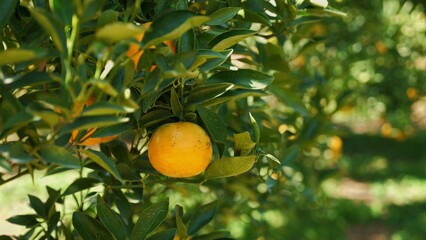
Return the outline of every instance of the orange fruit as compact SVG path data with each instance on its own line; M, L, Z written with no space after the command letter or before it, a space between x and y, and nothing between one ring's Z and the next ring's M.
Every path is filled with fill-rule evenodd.
M193 177L203 172L211 162L212 156L212 145L209 137L202 127L190 122L177 122L163 125L156 130L153 134L148 145L148 157L151 164L157 171L166 176L178 178Z
M128 51L127 50L126 55L130 58L131 58L134 63L135 67L136 70L139 60L143 53L143 50L140 50L140 46L138 44L134 43L130 43ZM141 42L144 36L144 32L135 37L138 42Z
M78 138L79 132L80 131L76 130L72 131L69 141L70 142L76 145L92 146L97 144L109 142L113 140L119 136L117 135L108 136L102 137L91 137L95 132L98 128L92 128L87 130L87 131L82 137ZM87 100L84 104L80 104L77 102L74 106L73 112L74 117L76 117L80 114L84 107L84 106L88 106L92 105L95 101L95 96L92 94Z

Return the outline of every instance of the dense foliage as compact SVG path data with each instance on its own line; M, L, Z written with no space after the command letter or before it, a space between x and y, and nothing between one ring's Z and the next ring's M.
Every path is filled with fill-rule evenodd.
M11 184L19 177L37 172L60 178L71 172L78 174L63 190L46 185L47 200L29 194L29 203L34 212L12 216L8 221L28 228L21 236L7 236L6 239L187 239L332 239L345 233L322 226L333 224L340 230L344 222L337 221L336 213L328 210L334 203L321 191L321 183L340 169L339 161L342 151L342 139L335 135L343 130L336 123L348 116L377 116L383 134L395 138L412 134L418 125L410 119L410 104L421 99L426 87L423 81L426 63L423 53L426 47L424 9L408 2L402 5L395 0L381 2L359 1L352 3L339 1L328 6L327 1L257 0L202 1L154 0L75 0L71 1L47 0L18 1L10 0L0 2L0 185ZM167 122L188 121L196 123L205 129L213 142L214 160L202 175L190 178L168 178L155 171L148 161L147 144L154 130Z

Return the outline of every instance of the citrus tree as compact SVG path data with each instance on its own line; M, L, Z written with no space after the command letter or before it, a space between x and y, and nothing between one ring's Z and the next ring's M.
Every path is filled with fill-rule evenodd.
M319 79L305 80L291 73L286 49L298 50L286 44L301 25L317 21L326 16L342 16L341 12L327 6L327 1L238 1L166 1L75 0L71 1L45 0L20 1L11 0L0 2L0 164L1 168L0 185L13 184L13 180L36 171L59 178L66 172L77 172L78 176L64 190L46 186L47 200L29 194L29 203L34 212L11 217L8 221L25 227L29 230L16 238L29 239L228 239L233 238L226 229L233 224L228 220L251 215L247 221L260 221L259 227L267 231L268 219L258 220L252 212L277 206L283 199L290 202L296 199L316 200L305 187L323 175L308 173L314 169L303 167L305 163L294 161L331 131L330 117L334 112L325 110L320 100L326 94L322 90ZM305 39L315 44L316 38L305 35ZM257 232L261 236L267 236L267 232Z

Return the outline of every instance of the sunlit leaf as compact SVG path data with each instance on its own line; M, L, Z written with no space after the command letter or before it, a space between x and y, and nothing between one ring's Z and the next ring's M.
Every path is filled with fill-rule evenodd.
M234 84L235 87L249 89L263 89L269 85L273 81L273 77L265 73L249 69L242 69L235 71L221 71L214 74L208 79L208 83L221 83L226 82Z
M253 149L256 145L256 143L252 141L249 131L248 133L247 131L245 132L234 134L234 149L236 153L236 155L243 156L247 156Z
M153 22L151 30L146 33L144 38L143 43L145 43L145 47L148 47L162 43L164 41L178 38L184 34L188 30L194 27L199 26L209 20L209 18L205 16L199 16L192 12L184 10L179 10L165 14L160 17Z
M253 155L248 156L226 157L213 161L208 167L205 171L204 176L205 174L205 179L221 178L235 176L246 172L250 170L253 166L256 161L257 156Z
M106 115L124 113L130 113L134 111L135 109L125 107L121 105L113 104L115 103L99 102L101 103L96 103L84 109L82 113L81 112L81 116L93 116Z
M47 53L46 51L39 49L35 49L11 48L13 49L9 49L2 51L0 51L0 65L13 64L29 61L40 58L44 57Z
M244 29L233 29L219 35L212 39L209 43L213 50L224 50L229 48L247 38L255 34L257 32L255 31Z
M187 104L194 105L202 103L220 96L232 88L234 85L230 83L217 83L219 84L203 85L202 85L191 90L188 97Z
M112 43L127 39L130 39L135 37L139 34L143 33L148 29L148 25L137 26L133 24L129 23L118 22L114 22L106 25L96 31L96 38L107 42Z
M40 155L43 160L44 161L50 163L56 164L62 166L72 168L80 168L81 166L79 159L74 156L71 152L66 149L62 147L52 145L50 146L45 146L40 149Z
M213 13L209 15L210 19L204 24L208 25L219 25L233 18L238 12L242 8L234 7L225 7L227 8L222 8Z
M122 180L117 168L114 162L106 155L102 152L90 149L88 150L80 149L79 151L83 154L90 158L92 161L96 163L104 169L110 173L117 179L121 181Z

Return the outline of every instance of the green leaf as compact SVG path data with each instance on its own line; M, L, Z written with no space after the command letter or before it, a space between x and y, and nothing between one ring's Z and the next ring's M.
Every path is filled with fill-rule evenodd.
M148 237L147 240L173 240L175 237L176 233L176 229L174 228L170 229L164 230L163 231L159 231Z
M18 113L7 119L3 126L3 131L0 136L0 138L2 138L16 132L19 129L26 126L31 123L39 120L40 118L31 114L26 111L22 111Z
M249 113L250 121L252 125L255 139L256 144L259 144L260 138L260 130L259 125L258 125L256 120L250 112Z
M176 214L176 219L177 233L179 237L179 239L186 239L188 235L187 229L180 215L178 214Z
M62 54L66 53L67 50L66 45L66 39L64 31L58 26L49 13L42 9L32 8L28 8L34 18L51 38L56 47Z
M13 13L16 6L17 8L18 4L18 0L10 0L6 1L0 1L0 29L4 29L3 28L6 24L8 20Z
M226 126L221 117L216 113L206 108L201 106L197 106L197 111L209 134L212 137L218 148L220 155L222 155L225 149L226 143Z
M161 16L154 21L151 26L151 30L146 33L143 42L146 48L159 44L167 40L176 39L180 37L187 31L192 28L200 25L204 23L210 19L205 16L199 16L190 11L180 10L165 14Z
M250 170L253 166L256 161L256 155L249 155L251 156L228 157L219 159L212 162L205 171L204 175L206 180L216 178L221 178L235 176L246 172Z
M239 134L234 134L234 140L235 144L234 148L235 152L235 155L244 156L246 156L250 154L250 153L256 145L256 143L251 140L251 138L250 133L246 131L247 132L237 133Z
M135 109L122 106L117 104L105 102L100 102L92 105L84 109L82 113L81 112L81 116L91 116L108 115L112 115L122 113L130 113L134 111L135 111Z
M79 15L82 19L84 21L90 20L93 16L94 17L97 12L101 11L101 10L104 5L105 0L84 0L82 8L77 8L77 11Z
M135 38L136 36L145 32L148 28L146 25L139 26L129 23L118 22L114 22L106 25L101 28L97 30L95 35L97 39L99 39L105 41L109 43L114 43L122 40Z
M164 110L154 110L142 115L142 116L140 120L140 126L147 128L154 125L159 123L167 119L174 117L174 116L171 112Z
M50 7L55 13L57 17L61 19L64 24L70 26L72 22L72 16L74 12L74 1L50 0L52 1L49 1Z
M63 196L65 196L73 194L79 192L83 190L89 189L95 186L101 182L97 179L88 177L86 178L79 178L77 179L68 186L62 195Z
M309 114L308 110L298 97L298 96L289 90L283 88L276 86L278 87L272 87L268 89L285 104L292 108L293 110L297 112L303 116L308 116Z
M108 229L103 226L100 222L86 214L79 212L74 212L72 218L72 222L75 229L83 239L90 239L111 240L115 240L114 238L108 230Z
M102 224L113 234L116 239L128 239L126 227L123 221L119 215L108 206L101 196L98 195L97 200L97 214Z
M70 168L80 168L81 166L79 159L74 156L71 152L66 149L62 147L56 146L45 146L40 149L40 155L42 159L46 162L51 163Z
M234 17L238 12L242 8L234 7L228 7L224 8L221 8L215 12L209 15L210 19L204 24L209 25L219 25L226 22Z
M171 90L170 94L171 94L170 98L170 102L173 114L177 116L181 116L183 111L183 108L178 95L176 92L175 88L171 88Z
M121 134L128 131L131 129L131 125L128 123L122 123L124 124L119 124L106 127L102 128L97 128L96 131L89 137L95 138L99 138L113 136Z
M102 152L90 149L89 150L79 149L80 152L88 157L94 162L110 173L117 179L121 181L122 181L122 179L114 162L106 155Z
M44 203L37 197L29 194L28 197L29 197L30 207L33 208L36 213L40 216L44 218L47 218L46 208Z
M202 85L191 90L188 97L187 104L190 105L196 105L215 98L220 96L232 88L234 85L230 83L217 83L219 84Z
M47 51L38 49L30 49L15 48L11 49L6 49L5 51L1 51L0 54L0 65L13 64L29 61L40 58L44 57L47 53Z
M216 201L208 204L204 205L197 209L197 210L191 217L188 222L188 235L192 235L212 220L217 210L218 205Z
M0 152L5 158L13 163L22 164L27 163L33 160L33 158L25 151L24 146L22 142L17 141L15 142L9 142L1 144L0 145Z
M263 89L269 85L273 81L273 77L265 73L249 69L240 69L236 71L221 71L214 74L208 79L207 83L221 83L226 82L233 83L235 87L239 88L248 89Z
M218 35L209 42L209 44L213 50L224 50L229 48L243 40L255 34L257 32L255 31L244 29L233 29Z
M63 134L71 132L74 130L85 130L95 128L105 127L114 125L122 123L128 122L129 118L113 116L107 116L109 115L105 116L83 116L78 118L72 123L67 125L63 128L61 133Z
M163 222L167 215L169 206L169 199L167 199L158 203L154 204L143 210L138 219L135 225L130 238L132 240L141 240L146 239L147 236L152 232Z
M25 226L26 228L30 228L40 223L38 222L37 218L38 216L34 214L27 214L25 215L19 215L13 216L7 219L8 222L19 225Z
M206 72L219 66L223 64L230 57L233 52L233 49L226 50L222 51L217 51L200 49L199 51L198 49L198 57L202 59L206 59L206 61L200 66L199 71L202 72Z
M265 92L266 91L261 90L257 90L239 89L233 89L229 91L218 97L219 98L212 99L203 103L202 105L208 107L208 106L212 106L223 103L228 101L235 100L248 97L249 96L260 97L270 95Z

